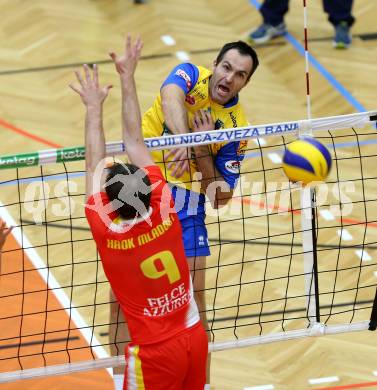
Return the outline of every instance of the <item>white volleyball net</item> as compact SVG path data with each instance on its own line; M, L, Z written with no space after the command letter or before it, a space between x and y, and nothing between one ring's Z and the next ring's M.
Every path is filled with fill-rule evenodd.
M206 282L207 314L213 341L209 346L213 351L313 335L371 329L376 327L377 223L375 210L377 203L376 111L336 117L253 126L243 128L149 139L146 144L153 149L248 139L248 146L242 166L240 178L232 200L223 208L216 210L207 205L207 223L211 252L206 264ZM111 357L109 333L109 285L104 274L84 213L84 148L71 148L0 157L1 178L0 213L8 225L16 226L3 251L0 267L0 383L35 376L59 374L119 365L123 362L122 351ZM317 184L315 192L287 182L281 167L282 155L288 142L309 131L331 150L333 167L326 184ZM107 144L108 156L120 154L124 148L121 143Z

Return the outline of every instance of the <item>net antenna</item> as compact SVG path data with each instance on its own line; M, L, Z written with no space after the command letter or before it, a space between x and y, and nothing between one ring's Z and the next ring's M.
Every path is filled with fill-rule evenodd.
M307 298L307 313L311 330L315 333L320 332L323 326L320 322L319 296L318 279L317 255L316 246L316 228L315 187L307 186L302 188L300 193L301 209L302 236L305 282L305 294ZM313 136L311 124L311 112L310 78L309 67L308 30L308 22L307 1L303 0L304 37L305 61L306 100L308 126L304 127L299 130L299 137L309 136Z

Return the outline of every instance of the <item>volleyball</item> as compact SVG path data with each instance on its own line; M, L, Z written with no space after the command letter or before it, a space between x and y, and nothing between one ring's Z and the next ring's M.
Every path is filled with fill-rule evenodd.
M302 182L304 185L314 181L324 181L327 177L330 171L332 163L331 155L328 149L318 141L310 137L305 137L294 141L288 145L285 151L282 164L284 172L291 182Z

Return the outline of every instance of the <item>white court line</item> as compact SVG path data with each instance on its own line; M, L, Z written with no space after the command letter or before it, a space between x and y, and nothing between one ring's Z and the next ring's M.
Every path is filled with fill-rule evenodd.
M181 61L186 62L190 60L190 57L188 53L184 51L177 51L175 54L177 58Z
M18 243L20 248L29 248L23 250L48 287L65 310L80 332L97 357L100 358L108 358L109 356L105 349L101 345L85 321L76 308L72 307L72 303L51 272L47 269L45 264L26 236L22 232L20 227L14 227L11 234L12 234ZM17 226L17 224L2 203L0 202L1 217L3 218L8 226ZM110 369L107 369L110 375L111 375Z
M356 250L355 252L357 256L362 260L360 261L371 261L372 259L371 257L366 250L362 250L360 249L361 250Z
M274 385L270 384L266 385L264 385L252 387L244 387L243 390L272 390L274 389Z
M337 234L341 237L341 239L345 241L349 241L353 239L352 235L347 231L349 230L343 229L341 230L337 230Z
M335 219L334 215L328 210L324 209L321 209L320 211L320 215L323 216L321 217L328 221L333 220Z
M168 35L163 35L160 37L164 44L168 46L173 46L177 43L176 42L172 36Z
M275 153L268 153L268 156L272 162L276 164L280 164L282 161L282 159L279 154Z
M331 376L333 377L328 377L316 378L310 379L309 378L308 383L312 385L326 383L336 382L339 381L339 377L335 376Z

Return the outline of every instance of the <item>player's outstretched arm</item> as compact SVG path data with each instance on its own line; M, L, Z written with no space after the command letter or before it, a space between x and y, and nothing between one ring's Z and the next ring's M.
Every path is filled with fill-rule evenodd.
M113 52L110 55L120 76L122 96L122 117L123 141L126 146L126 151L131 163L139 167L153 165L154 163L144 142L141 126L141 114L136 89L136 85L134 75L137 64L140 57L141 51L143 44L139 36L133 44L129 33L126 39L124 54L120 57Z
M105 139L103 130L102 107L112 85L106 85L102 87L99 85L98 74L98 68L94 63L92 72L90 71L89 66L85 64L83 67L84 73L84 78L79 71L75 71L75 73L79 86L70 84L71 88L80 95L82 101L86 108L85 125L85 140L86 156L85 160L86 166L86 197L88 198L92 193L96 192L93 187L94 179L94 173L98 172L100 176L98 179L102 184L105 153Z
M173 134L184 134L190 132L188 121L187 111L184 104L186 96L181 88L174 84L166 84L161 90L161 97L162 109L166 126L170 129ZM178 178L182 176L187 171L189 171L189 160L190 156L188 148L180 148L176 149L172 149L165 154L165 160L170 160L166 167L171 170L171 176Z
M188 121L187 111L185 107L185 102L186 96L181 88L174 84L166 84L161 90L161 97L162 109L164 116L164 122L173 134L184 134L190 132ZM180 177L187 171L189 171L189 163L190 153L188 148L182 148L172 149L165 154L165 161L170 160L167 166L168 169L172 169L170 175L176 178Z

